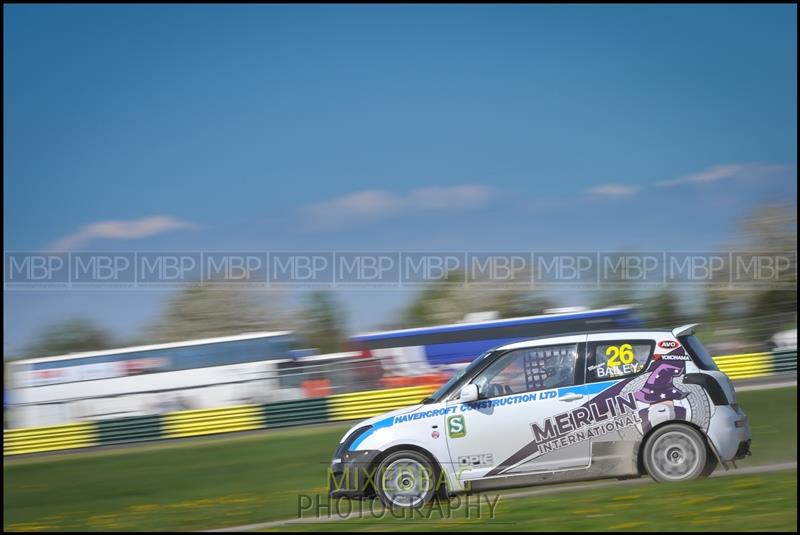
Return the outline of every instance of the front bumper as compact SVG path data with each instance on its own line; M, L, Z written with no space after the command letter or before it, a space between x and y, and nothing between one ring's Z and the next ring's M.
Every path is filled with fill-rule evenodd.
M329 495L333 498L343 497L354 498L362 498L371 496L374 492L373 486L374 480L374 461L381 452L378 450L347 451L338 459L334 459L329 469L328 478Z

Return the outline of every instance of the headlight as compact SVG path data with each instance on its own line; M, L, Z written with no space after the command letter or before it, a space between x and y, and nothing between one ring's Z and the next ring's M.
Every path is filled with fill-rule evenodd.
M348 450L348 449L359 437L373 427L371 425L367 425L359 428L354 431L348 436L346 440L341 443L340 444L336 451L334 458L341 459Z

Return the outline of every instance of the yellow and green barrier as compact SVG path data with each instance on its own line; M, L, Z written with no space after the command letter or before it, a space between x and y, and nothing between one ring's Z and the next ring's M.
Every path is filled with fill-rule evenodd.
M721 371L733 380L748 379L764 377L797 369L797 354L795 350L790 352L758 353L714 357L715 362Z
M162 417L159 415L148 415L144 416L137 416L98 421L94 424L96 429L96 437L98 444L104 445L137 442L160 439L163 435L162 426Z
M161 415L140 416L55 426L4 430L4 455L15 455L85 448L95 446L148 441L264 429L299 426L326 422L364 419L388 411L417 403L432 393L439 385L428 385L334 395L322 398L174 412ZM715 357L715 363L733 380L757 378L797 370L797 352L756 353Z
M388 411L417 403L435 391L437 387L435 384L428 386L417 386L378 391L371 391L334 395L327 398L329 417L331 421L362 419L368 418Z
M259 405L241 405L212 409L189 410L169 413L162 417L162 428L163 438L176 438L260 429L264 427L263 406Z
M316 398L314 399L308 399L269 403L264 405L264 423L266 428L287 427L320 423L329 422L328 403L327 398Z
M53 451L64 450L94 446L99 444L95 423L91 422L32 428L25 428L4 430L4 455L12 455Z

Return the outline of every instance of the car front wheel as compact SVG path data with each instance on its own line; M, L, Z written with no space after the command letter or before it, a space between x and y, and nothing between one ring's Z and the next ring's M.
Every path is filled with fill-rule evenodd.
M661 482L680 481L693 479L704 476L708 466L708 451L704 439L698 431L691 427L679 424L669 424L657 429L649 438L645 445L643 455L644 465L647 472L655 481Z
M419 507L430 501L436 493L436 471L431 461L424 455L411 449L392 453L386 456L379 464L375 474L376 492L383 503L389 508L414 508Z

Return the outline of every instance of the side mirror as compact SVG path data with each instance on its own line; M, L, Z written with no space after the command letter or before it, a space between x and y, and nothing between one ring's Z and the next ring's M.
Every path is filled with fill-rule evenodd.
M461 389L459 399L460 403L465 403L474 401L478 399L479 393L478 386L475 384L468 384Z

